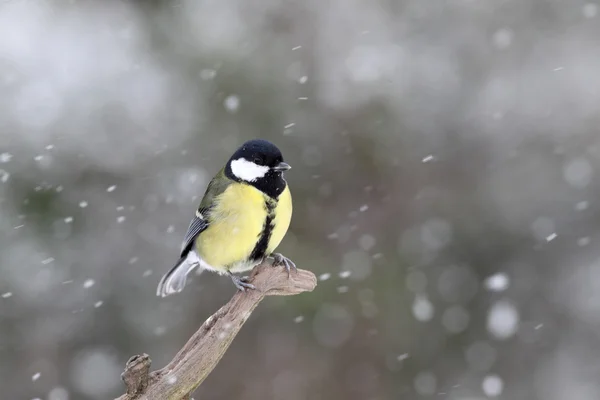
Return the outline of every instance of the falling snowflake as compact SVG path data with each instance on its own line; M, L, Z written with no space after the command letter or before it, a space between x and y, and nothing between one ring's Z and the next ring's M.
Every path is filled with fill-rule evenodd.
M347 278L351 275L351 271L343 271L339 273L339 277L343 279Z
M498 273L488 277L485 281L485 286L488 290L496 292L500 292L506 290L510 283L510 281L507 275L503 273Z
M234 95L229 95L231 96L226 97L223 104L226 110L231 113L236 113L239 108L240 104L240 100L238 96Z
M502 394L503 388L503 381L499 376L495 375L489 375L484 378L482 384L482 388L487 397L496 397Z
M10 162L13 156L13 155L7 152L3 152L5 153L0 153L0 163L6 163Z
M87 289L88 288L90 288L95 285L95 281L92 279L88 279L83 283L83 287Z
M325 281L329 279L330 279L331 275L330 273L324 273L320 275L319 278L320 281Z
M494 337L500 340L504 340L513 336L517 331L519 324L519 313L513 304L507 301L499 301L493 305L489 312L487 320L487 329Z
M412 309L414 317L419 321L424 322L428 321L432 319L434 314L434 309L433 305L426 296L422 295L418 295L413 303Z

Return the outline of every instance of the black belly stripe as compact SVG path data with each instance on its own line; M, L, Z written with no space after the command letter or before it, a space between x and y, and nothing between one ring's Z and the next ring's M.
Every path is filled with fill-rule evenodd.
M267 213L258 241L255 246L249 258L256 261L263 259L267 250L269 243L274 227L275 209L277 205L277 200L271 198L265 201L265 209Z

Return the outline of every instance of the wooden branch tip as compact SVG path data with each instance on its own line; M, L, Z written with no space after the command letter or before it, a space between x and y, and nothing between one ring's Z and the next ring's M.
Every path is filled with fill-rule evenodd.
M149 376L149 371L151 363L150 357L146 354L138 355L132 357L127 361L125 371L120 375L126 386L127 395L134 396L145 391L148 384Z
M167 366L159 370L149 373L151 361L147 354L132 357L127 362L125 370L121 376L126 386L126 393L116 400L178 400L189 399L191 394L204 380L215 367L243 325L256 307L265 296L276 295L293 295L314 290L317 284L316 276L310 271L298 269L289 272L283 267L275 266L270 262L264 262L254 267L249 280L256 288L255 290L237 291L229 302L208 318L193 335Z

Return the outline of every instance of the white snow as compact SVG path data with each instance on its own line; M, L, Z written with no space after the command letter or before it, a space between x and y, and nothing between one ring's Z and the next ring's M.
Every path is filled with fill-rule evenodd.
M505 340L510 338L517 332L519 325L519 315L518 311L512 303L506 300L502 300L495 303L491 308L488 314L487 321L487 328L491 335L500 340Z
M4 153L0 153L0 163L6 163L10 162L13 157L13 155L7 152L2 152Z
M85 289L90 288L95 285L95 281L92 279L88 279L84 281L83 286Z
M343 279L350 277L351 273L351 271L342 271L339 273L339 277Z
M240 104L240 100L238 96L234 95L229 95L231 96L226 97L223 104L226 110L231 113L234 113L238 111Z
M510 284L510 280L506 273L497 273L488 277L485 281L485 286L489 291L498 292L504 291L508 288Z
M319 276L319 281L325 281L329 279L330 279L331 275L331 273L324 273Z
M499 376L495 375L489 375L484 378L482 384L482 388L487 397L496 397L502 394L504 384L502 380Z
M434 312L434 306L425 295L417 295L413 303L412 307L412 311L414 316L417 320L421 322L425 322L429 321L433 318Z

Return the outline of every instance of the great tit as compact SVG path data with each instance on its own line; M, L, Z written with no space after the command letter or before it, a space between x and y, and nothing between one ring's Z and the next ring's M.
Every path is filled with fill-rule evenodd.
M217 272L222 275L229 275L238 290L254 289L253 285L248 282L247 278L234 275L251 269L267 257L272 256L276 264L283 266L289 271L296 266L293 262L280 254L273 253L284 237L288 229L292 214L292 198L283 173L291 168L283 159L281 152L272 142L257 139L246 142L233 154L226 164L209 183L202 200L189 226L182 245L179 259L173 268L162 277L157 289L157 295L163 297L182 291L186 281L186 276L196 267Z

